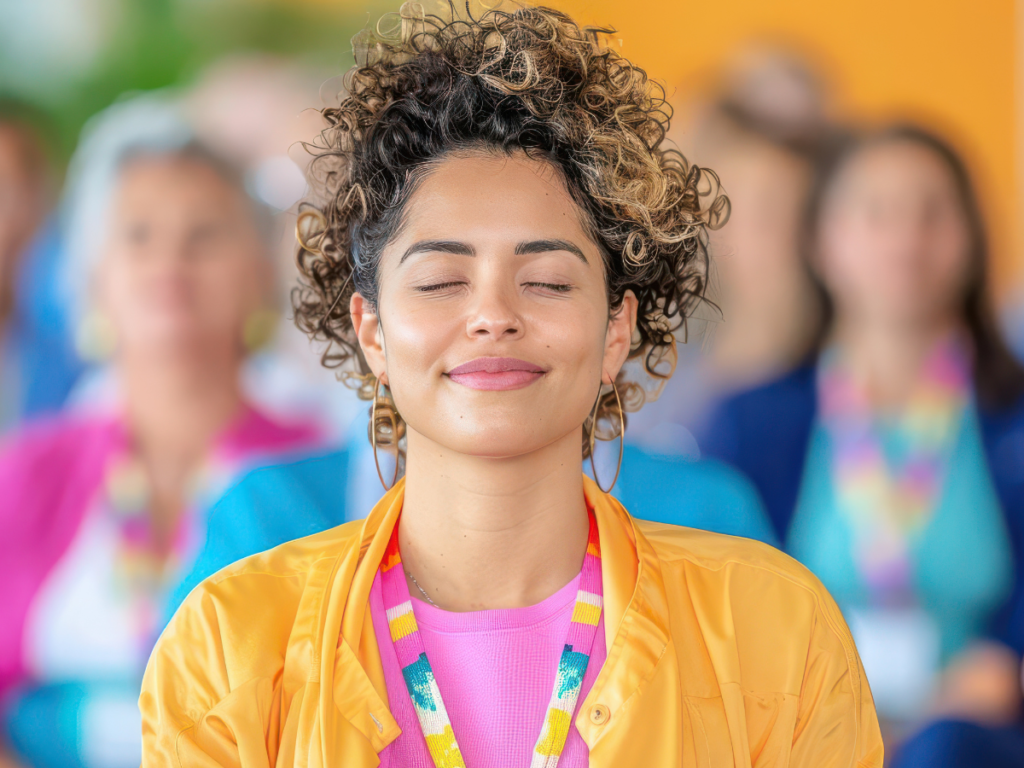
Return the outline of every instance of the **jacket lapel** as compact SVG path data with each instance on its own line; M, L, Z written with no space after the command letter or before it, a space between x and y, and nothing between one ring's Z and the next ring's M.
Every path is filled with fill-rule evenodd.
M618 501L600 491L593 482L585 477L585 493L597 521L601 547L607 657L594 685L579 710L574 724L592 751L605 734L623 720L627 703L641 692L653 675L656 667L669 646L668 607L661 571L655 551L634 525L632 519Z
M327 757L349 752L338 742L342 732L349 733L350 726L368 741L374 753L378 753L400 735L401 730L389 710L383 670L368 607L370 590L388 541L401 511L404 494L404 481L400 481L378 503L364 521L359 548L353 547L338 561L321 611L323 634L313 646L318 650L321 680L320 703L324 765L336 764L338 760ZM333 720L334 715L346 721L344 726Z
M334 563L320 613L322 632L315 645L321 682L320 695L322 765L335 765L340 755L350 756L346 765L363 764L339 736L356 731L376 755L402 733L389 710L382 666L368 608L370 589L388 541L400 514L405 491L402 480L380 500L364 523L359 549L353 547ZM597 521L601 545L607 656L603 666L574 723L592 753L607 733L633 721L644 708L637 700L649 688L664 654L671 652L668 601L657 554L618 501L600 491L588 478L584 478L584 491ZM671 675L661 675L652 696L663 702L683 706L677 667L673 662ZM644 744L636 744L637 754L644 752Z

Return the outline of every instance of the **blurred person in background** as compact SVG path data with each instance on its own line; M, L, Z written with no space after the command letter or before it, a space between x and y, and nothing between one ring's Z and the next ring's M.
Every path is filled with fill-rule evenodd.
M699 431L714 405L729 394L772 378L792 368L807 354L820 314L819 300L799 255L799 230L816 158L832 135L826 88L811 62L787 49L759 45L744 50L731 61L704 105L681 106L679 112L691 115L684 131L674 132L686 155L716 170L732 205L728 223L710 235L716 263L711 295L721 312L704 311L705 334L695 331L680 349L680 373L668 382L656 406L637 415L629 440L649 450L700 455L691 431Z
M79 371L79 365L68 336L65 315L53 291L53 270L60 252L56 229L50 217L55 175L48 156L45 120L38 111L21 102L0 97L0 432L9 429L25 417L56 410L62 405Z
M325 125L321 114L308 106L320 102L320 79L294 60L263 53L245 53L221 58L202 71L184 97L189 119L204 142L245 170L247 185L253 195L290 225L282 228L281 237L274 243L273 258L279 263L281 302L285 302L297 276L294 257L295 205L307 190L304 172L310 156L302 147L314 140ZM366 423L352 424L357 414L351 398L340 396L334 373L323 368L309 352L310 342L288 319L278 316L273 340L248 361L243 376L246 392L262 407L283 418L314 418L325 428L334 443L365 433Z
M806 253L827 311L814 360L782 378L733 397L722 406L702 442L708 452L734 463L757 484L785 548L817 573L845 612L860 649L880 714L886 718L893 744L923 721L940 717L954 722L924 732L906 754L910 765L953 765L946 762L913 762L925 753L953 758L959 751L947 746L982 729L992 744L1019 745L1021 708L1019 657L1024 648L1024 449L1024 371L1005 345L996 324L987 285L988 250L982 216L964 160L943 140L920 127L895 125L849 140L821 169L807 217Z
M9 760L33 766L138 766L141 754L140 719L136 702L146 658L162 627L164 604L207 535L203 511L242 467L315 444L318 430L308 424L278 424L247 403L240 387L240 369L257 342L250 320L264 311L273 291L274 269L268 253L269 218L244 189L241 177L231 164L197 141L171 102L151 95L112 107L92 124L72 163L69 184L69 247L65 272L82 328L81 348L109 358L117 389L111 408L96 403L30 424L11 436L0 450L0 685L3 743Z

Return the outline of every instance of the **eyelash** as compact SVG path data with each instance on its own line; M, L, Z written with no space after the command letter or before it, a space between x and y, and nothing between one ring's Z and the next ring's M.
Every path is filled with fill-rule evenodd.
M417 291L426 293L429 292L434 292L462 285L465 283L454 281L453 281L417 287Z
M439 291L463 285L466 283L450 281L431 285L417 287L417 291L426 293ZM569 284L544 283L540 282L528 282L523 285L545 288L560 293L568 293L573 287Z
M529 282L524 285L540 287L560 293L566 293L570 291L572 287L570 284L542 283L541 282Z

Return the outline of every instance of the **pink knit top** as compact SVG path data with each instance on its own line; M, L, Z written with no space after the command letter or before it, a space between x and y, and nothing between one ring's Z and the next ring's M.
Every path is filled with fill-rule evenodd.
M539 604L523 608L458 613L445 611L413 598L413 610L435 678L468 768L527 768L546 713L578 588L579 577ZM390 709L403 733L379 754L383 768L434 768L391 641L383 601L381 577L378 572L370 593L370 609L385 676ZM577 707L582 704L607 657L602 614ZM558 768L584 768L588 763L588 749L575 727L571 728Z

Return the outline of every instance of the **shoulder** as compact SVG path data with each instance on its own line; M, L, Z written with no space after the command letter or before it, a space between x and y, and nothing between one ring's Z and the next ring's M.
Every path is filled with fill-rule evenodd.
M777 548L759 541L752 539L673 525L636 520L636 526L653 547L661 563L666 564L678 563L709 571L720 571L725 568L735 566L755 572L763 572L766 578L780 578L806 585L815 589L821 588L820 583L807 568Z
M654 549L667 580L674 580L685 586L692 603L730 607L735 619L739 615L761 617L764 629L777 622L776 617L802 615L807 622L822 618L847 641L849 633L831 596L816 576L806 567L779 549L756 540L699 530L637 520L636 526Z
M211 507L208 518L208 527L220 540L214 544L235 544L243 549L236 550L238 556L264 550L312 534L330 529L345 521L348 454L339 450L321 454L310 454L284 463L267 465L245 472Z
M734 394L724 400L717 409L716 414L720 417L725 416L770 422L775 422L785 415L796 411L813 410L815 406L816 392L815 382L816 370L815 361L811 361L777 378ZM783 409L784 414L779 414L779 409Z
M806 365L777 380L732 396L721 405L706 426L698 440L705 455L723 460L741 470L756 485L779 539L784 540L796 501L817 408L815 366Z
M1001 407L978 405L977 410L982 436L989 451L997 461L1002 459L1009 463L1017 463L1024 458L1024 396Z
M668 456L644 451L633 446L627 446L620 481L620 498L633 515L645 519L754 538L764 541L774 541L775 537L756 488L742 473L729 465L714 459L693 460L677 456ZM672 504L666 504L665 499L673 499Z
M323 441L323 431L313 423L292 421L286 422L264 413L251 405L246 405L241 415L231 427L221 436L219 450L230 456L247 457L258 456L262 454L279 455L299 451L320 445Z
M87 418L63 414L31 422L7 436L0 444L0 495L6 503L0 507L21 519L57 508L59 499L69 495L89 497L93 484L99 481L100 473L111 448L116 445L119 433L116 419Z
M114 431L116 420L112 418L90 417L69 413L59 414L38 418L27 423L6 435L0 443L0 462L16 461L23 463L67 455L78 455L89 449L91 443L108 436Z
M245 592L247 584L256 588L267 579L304 579L313 571L317 563L326 560L336 560L344 557L360 546L363 521L359 520L281 544L265 551L245 557L227 566L200 583L195 592L202 593L216 593L229 583L232 593Z
M756 694L781 693L802 697L807 687L828 689L832 682L840 681L856 706L870 698L853 638L836 603L820 581L804 566L777 549L757 541L708 532L637 521L638 528L657 554L671 613L678 614L674 624L692 615L712 664L746 692Z
M175 736L204 719L206 714L233 695L251 696L255 684L269 689L281 685L287 658L294 658L299 679L313 670L309 649L318 647L319 620L326 590L341 558L360 548L361 525L354 522L288 543L236 562L201 582L187 597L161 635L149 659L139 702L148 728ZM254 711L250 700L234 714L251 720L252 733L262 736L267 708L260 706Z
M333 503L344 495L344 481L348 471L349 454L344 448L323 451L316 451L283 457L281 461L257 467L247 472L229 489L228 494L238 497L251 497L262 500L267 494L274 498L282 491L301 492L312 501Z
M318 547L331 548L330 538L338 532L337 526L345 521L347 456L342 450L251 470L238 479L210 508L206 517L206 536L189 572L175 589L167 607L168 612L174 611L197 585L230 564L256 569L273 566L268 572L276 573L301 571L306 561L301 553L307 538L324 531L327 539L310 542L313 552ZM275 553L273 560L253 561L245 556L270 550Z
M273 677L279 669L288 650L302 631L313 632L322 602L322 593L337 565L344 557L359 549L361 538L361 520L286 543L237 561L203 580L191 591L175 612L161 636L153 655L153 659L181 659L192 656L196 665L205 669L230 668L233 677L244 679L260 676ZM259 637L261 652L254 655L248 638Z

